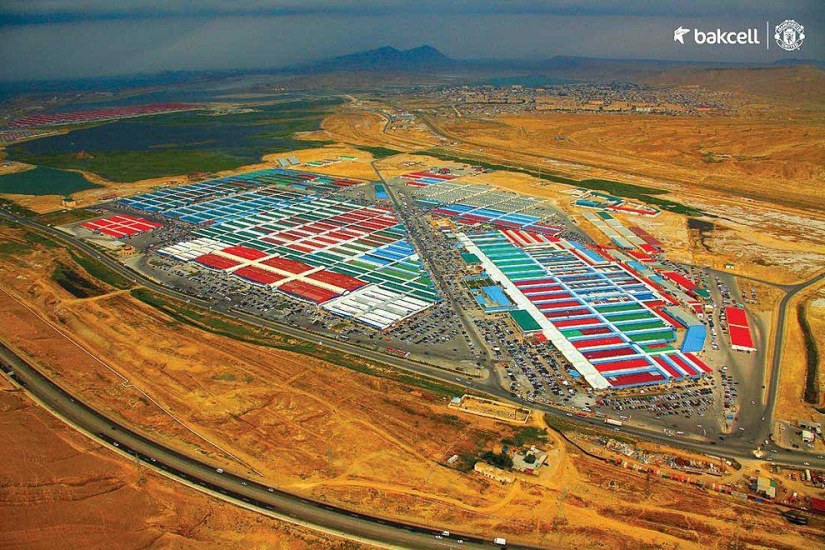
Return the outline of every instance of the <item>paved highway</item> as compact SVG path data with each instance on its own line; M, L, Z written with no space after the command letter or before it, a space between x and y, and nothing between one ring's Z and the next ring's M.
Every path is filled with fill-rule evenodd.
M0 356L7 376L55 414L78 430L149 468L209 494L285 521L345 538L387 548L421 548L442 550L446 548L495 548L492 535L486 540L453 532L449 537L436 538L440 531L354 512L320 502L316 502L225 472L220 472L213 466L160 445L107 418L56 385L5 346L0 345ZM532 548L528 546L509 544L509 548Z
M407 236L418 252L421 260L429 272L436 280L440 288L449 301L453 310L458 316L466 332L478 350L482 353L486 346L483 337L479 334L477 329L467 316L465 310L458 305L450 287L444 279L444 275L431 259L421 252L427 249L426 243L422 242L423 232L428 230L420 225L420 220L412 219L402 205L395 188L385 179L376 166L376 160L371 163L374 170L384 185L385 190L390 198L400 219L408 229ZM487 366L491 366L486 354L482 360ZM417 224L417 231L412 231L413 224Z
M825 278L825 272L823 272L809 280L799 284L781 286L787 292L779 304L779 309L775 325L776 332L774 341L770 384L768 393L766 418L772 421L765 425L756 440L764 440L770 431L772 423L778 391L784 338L784 331L789 303L797 293Z

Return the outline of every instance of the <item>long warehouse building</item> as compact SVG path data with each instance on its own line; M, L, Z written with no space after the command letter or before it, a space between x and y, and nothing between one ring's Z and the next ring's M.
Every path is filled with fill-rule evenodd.
M479 259L491 280L501 285L519 309L511 316L522 326L533 329L537 326L544 337L559 350L590 386L598 390L660 383L698 377L710 372L710 368L692 354L679 352L669 344L676 339L674 328L652 309L668 303L658 292L622 266L577 243L558 238L533 239L520 230L503 230L481 234L459 234L458 238L467 251Z

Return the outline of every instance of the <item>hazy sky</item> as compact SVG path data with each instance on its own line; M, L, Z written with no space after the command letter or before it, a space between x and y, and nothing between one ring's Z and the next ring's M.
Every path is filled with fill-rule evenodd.
M183 0L0 0L0 80L109 76L167 70L244 69L277 67L388 45L403 49L429 43L454 59L540 59L560 55L625 58L770 62L790 58L825 59L825 0L676 0L569 1L559 0ZM688 40L684 46L673 42L673 30L678 26L705 30L758 28L762 46L698 46ZM805 27L805 38L801 51L785 52L773 43L773 26L792 18ZM765 36L768 21L771 36Z

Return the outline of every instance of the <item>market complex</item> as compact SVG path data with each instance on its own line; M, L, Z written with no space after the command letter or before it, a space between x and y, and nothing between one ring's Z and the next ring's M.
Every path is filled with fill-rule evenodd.
M719 329L729 333L731 351L756 352L747 312L730 296L717 305L695 273L662 259L663 244L642 228L622 223L615 215L655 217L657 210L630 208L619 199L602 193L601 202L572 199L587 220L607 237L612 246L599 245L549 201L505 191L477 180L481 168L426 167L378 182L324 175L290 166L165 187L110 203L108 215L74 226L76 235L143 253L131 266L161 279L175 273L188 280L188 292L227 292L232 308L334 332L339 338L374 346L392 355L413 356L441 367L467 371L435 357L456 356L455 364L506 365L512 394L557 404L586 403L584 390L602 392L703 380L715 371L707 354L711 330L714 349L718 349L713 317L726 321ZM436 318L444 336L414 336ZM427 223L409 228L407 215ZM729 415L736 405L727 400L724 409Z

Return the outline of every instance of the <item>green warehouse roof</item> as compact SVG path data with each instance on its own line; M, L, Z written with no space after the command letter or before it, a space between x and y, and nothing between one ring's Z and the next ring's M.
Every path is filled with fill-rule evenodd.
M541 330L541 327L526 310L515 310L508 313L518 325L523 332L531 332Z

